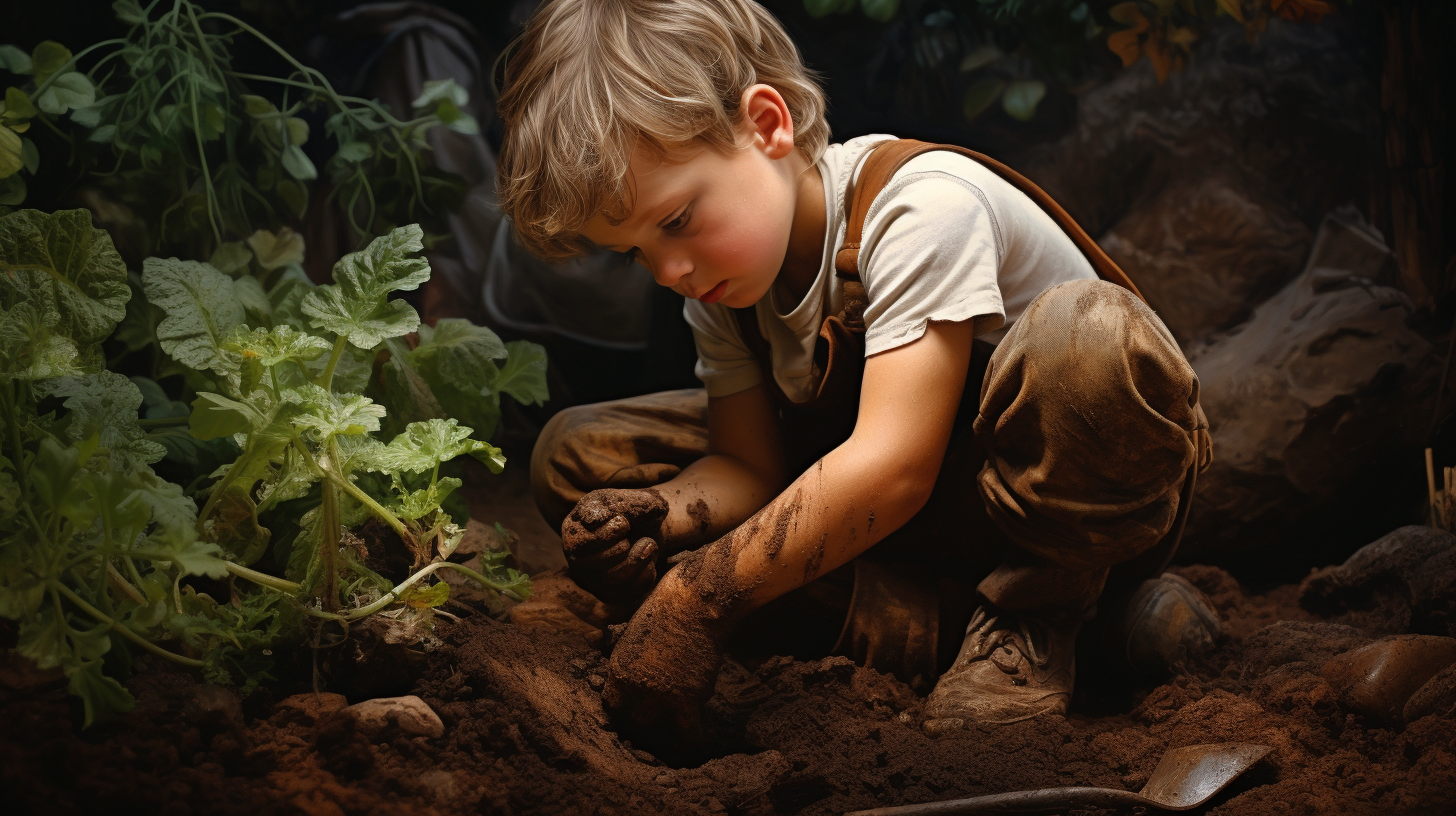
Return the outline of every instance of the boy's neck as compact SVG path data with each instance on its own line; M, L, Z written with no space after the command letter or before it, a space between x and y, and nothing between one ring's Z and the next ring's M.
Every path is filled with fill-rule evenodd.
M821 176L816 166L811 166L799 175L796 192L796 202L787 251L777 281L785 286L797 301L801 301L808 292L819 273L822 262L827 228L827 215Z

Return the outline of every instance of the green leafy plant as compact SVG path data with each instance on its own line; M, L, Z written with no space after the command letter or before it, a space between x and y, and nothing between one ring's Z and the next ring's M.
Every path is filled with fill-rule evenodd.
M264 650L302 639L306 620L354 621L394 607L424 614L448 598L448 585L433 582L440 570L456 570L493 593L522 600L530 593L527 579L491 556L476 571L449 560L464 532L444 506L461 481L440 471L455 457L472 455L498 474L505 462L499 450L454 418L437 416L408 421L387 441L379 435L389 410L363 391L378 383L371 372L394 361L411 379L410 406L447 403L473 388L544 400L544 358L535 346L508 347L486 328L452 323L428 332L424 342L394 354L387 345L423 329L413 308L389 295L419 287L429 276L419 225L398 228L338 262L333 285L317 286L284 271L299 255L290 235L255 234L246 247L222 245L213 258L233 275L204 262L151 258L132 280L104 231L94 229L85 210L46 214L24 209L0 219L0 407L7 434L0 442L0 614L19 622L20 651L43 667L64 669L85 705L87 722L130 706L130 697L115 678L133 647L197 668L215 680L251 684L267 677ZM367 567L356 530L369 517L382 521L414 556L412 573L396 584ZM104 367L99 343L112 333L123 349L152 352L153 373L183 381L191 407L148 377L128 377ZM223 463L184 486L162 479L152 466L177 459L195 471L210 457ZM224 604L192 586L193 578L242 580ZM286 565L281 576L252 567L271 547ZM266 520L288 532L276 539Z
M27 54L14 46L0 46L0 68L31 80L7 89L0 115L0 203L18 205L26 198L25 174L35 174L42 158L33 140L21 135L38 122L73 147L73 159L156 234L147 236L145 251L205 259L222 243L244 239L259 225L278 227L304 215L318 170L305 150L312 136L306 113L324 118L324 129L333 144L325 166L343 215L361 241L454 202L460 191L458 180L432 169L422 158L425 130L442 125L466 133L479 132L476 122L461 111L466 93L451 80L427 82L410 116L399 116L378 101L339 95L320 72L304 65L247 23L228 14L205 11L188 0L155 0L144 7L136 0L117 0L111 7L129 30L125 37L99 42L74 54L62 44L46 41ZM251 73L233 67L232 48L238 37L251 37L292 70L282 77Z
M890 45L872 62L901 61L903 69L916 74L912 86L958 86L964 118L972 121L1000 102L1005 114L1018 121L1030 121L1053 84L1073 84L1106 58L1110 49L1127 67L1147 56L1160 82L1185 67L1203 28L1217 17L1229 17L1243 25L1250 41L1258 37L1272 19L1318 22L1333 10L1328 0L1068 0L978 0L971 2L924 0L802 0L812 18L859 11L868 19L891 26ZM1105 48L1097 45L1105 32Z

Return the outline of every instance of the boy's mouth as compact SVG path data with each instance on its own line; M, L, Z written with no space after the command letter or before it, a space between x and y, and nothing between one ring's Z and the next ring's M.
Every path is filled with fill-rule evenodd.
M724 280L702 295L698 297L701 303L710 304L717 302L725 293L728 281Z

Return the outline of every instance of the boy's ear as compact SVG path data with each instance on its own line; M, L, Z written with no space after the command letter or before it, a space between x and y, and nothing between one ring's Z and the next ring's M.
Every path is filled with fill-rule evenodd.
M755 84L744 91L741 99L740 110L743 118L740 127L742 136L746 136L762 148L769 158L776 159L782 158L794 152L794 125L791 113L781 94L774 87L764 84Z

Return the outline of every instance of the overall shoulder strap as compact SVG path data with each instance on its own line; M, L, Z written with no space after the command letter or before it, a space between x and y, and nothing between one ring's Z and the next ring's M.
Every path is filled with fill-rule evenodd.
M845 296L847 314L852 300L849 283L855 283L860 299L865 295L859 280L859 253L865 221L871 204L896 172L913 157L934 150L951 151L968 157L992 170L1022 191L1043 209L1068 235L1087 258L1100 278L1123 287L1146 302L1139 290L1127 275L1050 195L1020 173L985 155L959 146L927 143L914 140L903 139L884 142L872 149L865 161L857 181L853 182L846 197L851 202L845 242L835 255L836 275L846 281Z

